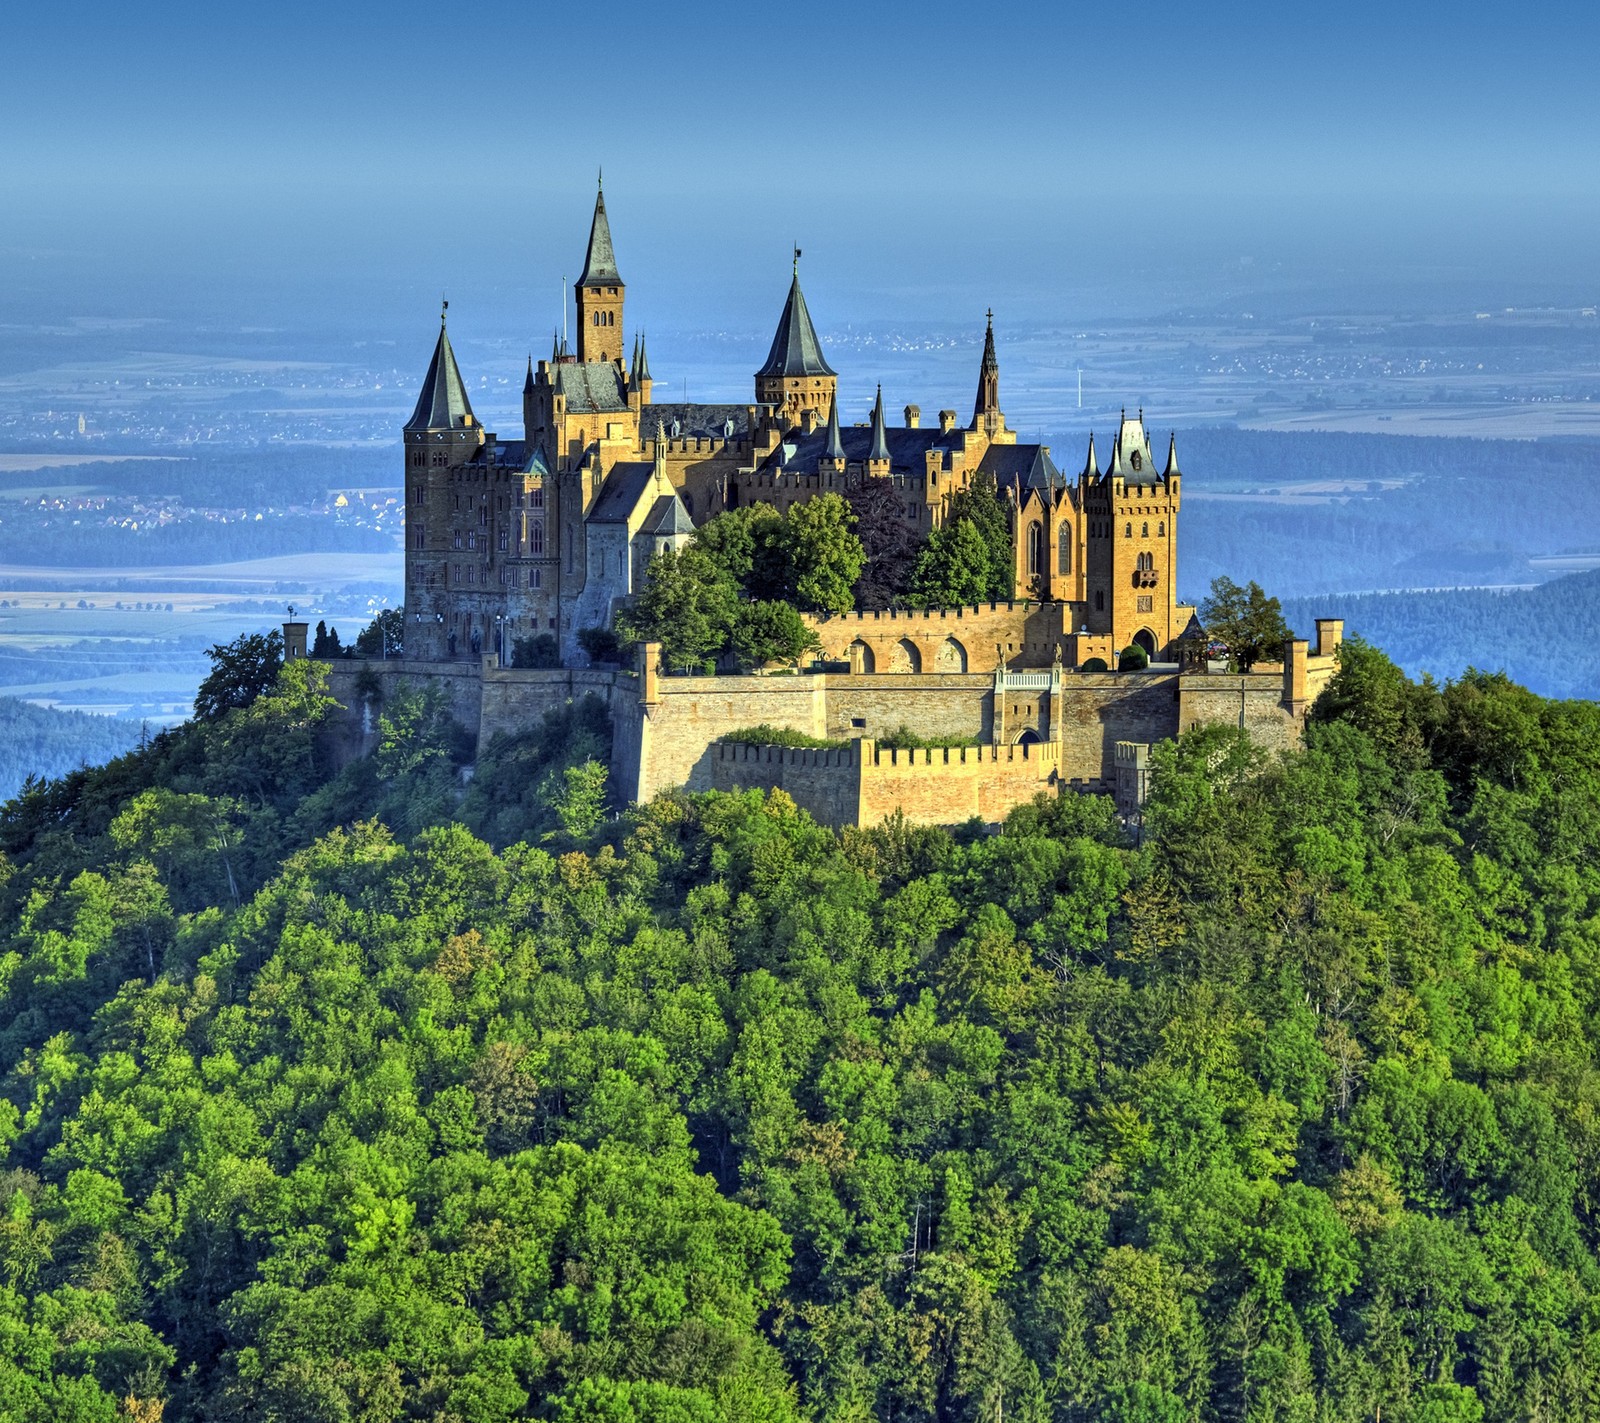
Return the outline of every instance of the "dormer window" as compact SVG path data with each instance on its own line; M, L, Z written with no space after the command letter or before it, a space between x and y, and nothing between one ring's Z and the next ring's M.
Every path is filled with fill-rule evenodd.
M1134 450L1130 457L1130 463L1133 470L1138 472L1142 467L1142 459L1141 454L1138 450Z

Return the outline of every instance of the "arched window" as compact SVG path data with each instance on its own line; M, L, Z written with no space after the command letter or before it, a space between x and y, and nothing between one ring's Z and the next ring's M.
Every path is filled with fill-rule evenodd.
M498 550L503 553L508 551L509 547L509 529L503 528L499 530L498 541Z
M1131 522L1128 522L1125 527L1125 538L1132 538L1132 526Z
M529 531L529 542L530 552L534 554L542 554L544 550L544 521L540 519L535 519L530 522Z
M1058 572L1063 575L1072 573L1072 535L1070 525L1063 521L1058 528Z
M1148 538L1149 534L1148 522L1146 521L1142 524L1141 533L1141 537Z
M1029 575L1036 576L1042 572L1043 562L1043 533L1041 525L1036 522L1028 526L1027 567Z
M1164 520L1158 524L1158 537L1165 538L1165 527Z

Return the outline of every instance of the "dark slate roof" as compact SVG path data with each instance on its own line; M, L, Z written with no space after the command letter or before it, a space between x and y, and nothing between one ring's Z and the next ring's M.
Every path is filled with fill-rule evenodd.
M1197 615L1193 612L1179 637L1178 641L1200 641L1205 639L1206 635Z
M405 430L459 429L472 412L464 380L461 376L445 327L442 321L439 336L414 412L406 424Z
M530 448L526 441L498 441L480 446L467 463L471 465L518 473L550 473L542 451L537 442Z
M951 449L952 436L934 427L886 427L883 433L889 455L891 471L913 474L920 478L926 470L925 457L928 449ZM763 473L789 472L807 474L816 472L822 459L827 457L828 430L824 427L804 436L794 432L760 467ZM840 431L840 440L848 464L865 464L872 448L874 431L869 427L848 427Z
M694 437L724 439L727 421L732 420L735 439L747 433L748 411L745 405L682 403L653 403L642 408L641 427L647 438L653 438L658 421L670 438ZM672 430L674 420L679 424L678 434L674 437Z
M836 374L824 359L796 274L794 278L766 361L756 373L757 377L831 376Z
M829 418L827 427L824 457L841 461L846 458L842 442L841 431L838 416L837 395L830 401Z
M659 496L641 527L641 532L657 536L688 534L693 533L695 527L679 497L675 494Z
M637 355L634 364L634 380L641 381L652 379L649 369L645 338L641 331L638 341Z
M584 270L578 281L578 285L621 285L622 281L617 269L612 240L602 191L597 194Z
M869 460L886 460L890 457L887 443L885 419L883 409L881 387L879 385L872 417L872 440L868 456Z
M615 414L629 408L621 374L612 362L589 362L585 363L560 363L553 368L552 379L555 389L566 397L568 413L598 412Z
M587 517L589 522L604 523L626 523L655 476L654 462L640 461L616 463L607 476L598 499Z
M993 444L987 449L978 470L993 477L998 488L1015 487L1019 494L1026 489L1055 489L1065 487L1066 481L1054 464L1044 446L1037 444Z

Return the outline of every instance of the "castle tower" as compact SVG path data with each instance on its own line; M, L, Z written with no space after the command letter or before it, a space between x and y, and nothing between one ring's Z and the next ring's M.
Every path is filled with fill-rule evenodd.
M623 357L625 287L617 268L602 187L597 193L584 269L578 280L576 291L578 330L578 361L583 362L621 362Z
M836 394L837 375L825 360L798 281L799 251L797 247L792 282L767 359L755 374L756 402L773 407L783 428L799 427L806 412L811 411L820 422Z
M996 428L1003 428L1004 420L999 408L999 367L994 343L991 308L987 313L987 323L984 347L980 364L980 372L972 422L972 429L983 429L992 436Z
M1155 658L1165 657L1183 629L1177 625L1176 585L1177 523L1181 499L1181 477L1173 437L1164 469L1157 469L1140 411L1133 419L1124 414L1106 471L1095 478L1093 447L1079 487L1084 490L1084 520L1088 529L1085 621L1092 633L1109 634L1116 650L1138 642Z
M406 639L418 646L417 656L441 656L443 629L438 617L449 595L449 551L452 539L453 512L450 503L451 472L470 461L484 441L484 432L472 412L468 393L449 339L443 310L438 339L413 412L403 429L405 460L405 605L410 623Z

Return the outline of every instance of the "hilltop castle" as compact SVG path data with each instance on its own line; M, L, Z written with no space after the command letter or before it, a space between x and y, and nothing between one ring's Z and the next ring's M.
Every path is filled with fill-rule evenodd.
M497 734L526 735L546 713L579 698L597 698L612 722L612 784L624 798L645 801L666 788L781 788L824 822L870 824L897 810L914 822L995 821L1040 792L1109 791L1128 816L1141 804L1151 744L1207 722L1237 725L1271 746L1296 742L1311 702L1332 673L1343 625L1319 620L1315 646L1292 639L1279 663L1227 674L1206 663L1194 611L1175 600L1181 478L1174 441L1158 466L1141 416L1122 419L1103 470L1091 436L1082 470L1064 478L1044 445L1020 443L1000 408L1000 368L991 320L984 333L973 412L965 426L950 409L926 426L914 404L890 427L880 391L867 424L843 424L836 385L795 272L749 405L657 403L642 333L629 340L623 282L601 193L576 294L577 350L556 336L548 359L528 364L523 391L524 438L503 441L479 425L443 321L419 399L404 430L406 525L404 658L330 664L333 694L347 710L337 732L349 756L372 748L379 707L399 684L425 682L439 690L482 748ZM878 480L897 495L906 527L923 534L942 525L953 494L990 480L1007 508L1018 600L990 605L811 616L824 660L800 676L662 676L658 646L645 645L634 669L586 665L577 634L609 625L659 552L685 546L699 521L755 501L778 507ZM555 636L563 666L542 671L506 665L515 638ZM776 727L824 742L815 749L749 745L731 733ZM878 744L903 727L967 745L905 751ZM1118 672L1118 652L1136 643L1152 657L1149 671ZM306 624L285 624L286 657L306 656Z
M746 405L657 402L643 334L628 339L625 292L602 190L597 194L582 274L576 284L576 350L556 336L548 359L528 363L523 390L523 439L504 441L478 423L443 320L420 396L405 427L407 648L429 659L468 658L496 650L504 661L514 638L553 633L569 666L581 662L575 635L585 627L607 627L659 551L685 545L696 524L723 510L761 501L782 509L815 495L881 480L896 492L907 527L922 535L942 524L950 499L978 479L990 480L1008 508L1018 595L1059 606L1066 666L1139 643L1153 660L1170 654L1194 612L1176 602L1177 535L1182 483L1174 440L1159 464L1140 417L1123 418L1102 471L1091 435L1084 465L1074 478L1062 475L1045 445L1018 442L1000 407L1000 370L991 318L984 334L973 412L965 426L950 409L925 426L918 405L905 405L902 425L888 425L880 390L868 424L845 426L840 417L836 373L826 358L798 280L798 256L767 358L754 372L754 400Z

